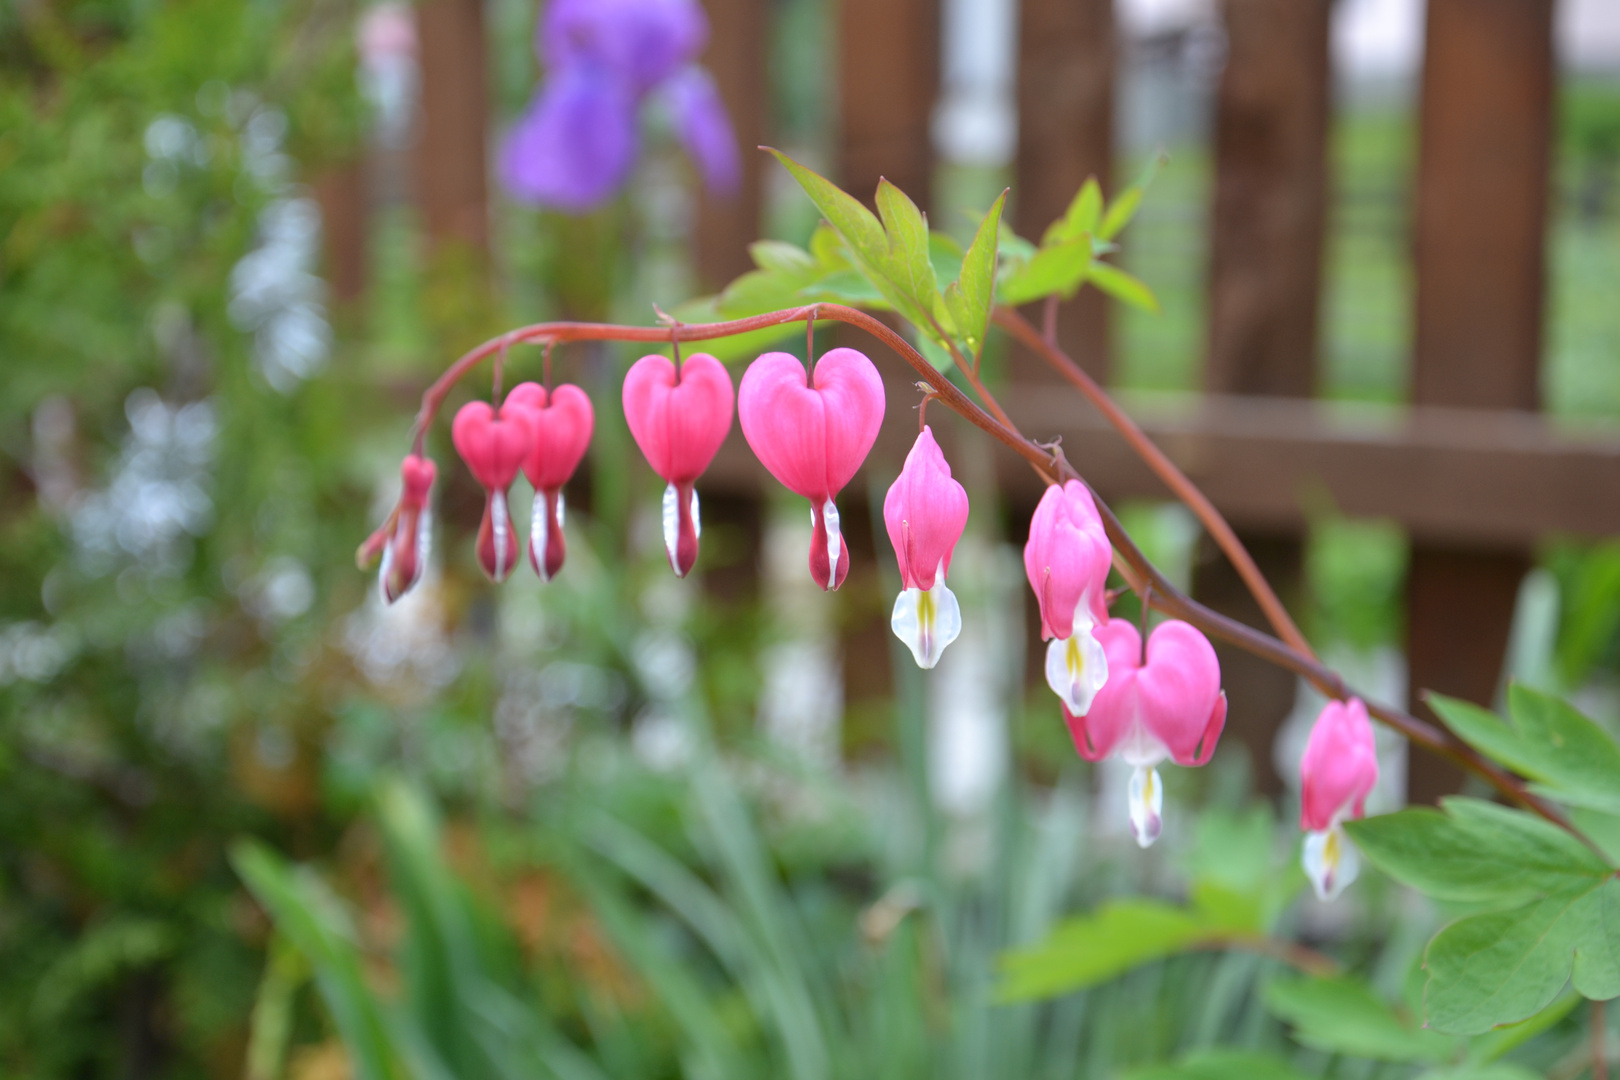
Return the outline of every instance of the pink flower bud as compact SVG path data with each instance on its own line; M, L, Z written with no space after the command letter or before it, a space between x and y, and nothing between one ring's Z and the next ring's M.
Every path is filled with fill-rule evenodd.
M463 405L452 423L452 440L458 452L486 493L486 504L476 544L479 562L492 581L503 582L518 562L517 543L508 508L508 490L529 453L533 439L526 410L519 408L499 410L480 400Z
M541 385L527 381L512 388L503 408L526 410L532 437L531 447L522 467L535 491L529 546L530 561L542 581L548 581L560 571L566 555L563 527L565 508L562 488L574 474L589 445L594 427L594 413L588 396L576 385L562 384L549 393Z
M1106 656L1108 678L1082 717L1065 708L1065 719L1079 755L1092 762L1114 754L1134 767L1129 806L1133 830L1140 845L1146 847L1158 837L1161 827L1162 789L1155 766L1167 758L1183 766L1201 766L1210 759L1224 726L1228 702L1220 688L1220 669L1214 650L1202 633L1186 622L1171 620L1160 624L1150 635L1144 664L1138 630L1125 620L1113 620L1095 631Z
M1360 865L1355 849L1340 827L1344 820L1363 817L1365 800L1377 783L1379 770L1374 733L1363 701L1353 697L1346 702L1329 702L1319 715L1301 761L1301 827L1308 833L1303 854L1304 867L1320 900L1330 900L1355 878Z
M828 352L815 363L813 386L808 385L804 365L789 353L768 353L758 358L744 375L739 392L739 416L746 439L760 461L786 487L811 501L812 535L809 563L813 579L824 589L837 589L848 573L848 548L842 537L835 498L859 468L874 443L885 412L885 397L881 378L869 358L854 349L840 348Z
M412 454L404 459L401 466L402 492L394 518L394 525L383 551L379 581L384 600L391 605L420 581L428 558L431 536L430 491L436 477L436 467L431 460Z
M1043 639L1052 639L1046 657L1046 680L1070 713L1083 717L1107 676L1108 666L1104 651L1092 634L1095 626L1107 623L1106 582L1111 560L1111 547L1086 485L1072 480L1063 486L1049 486L1032 517L1024 555L1026 574L1040 606Z
M908 645L920 667L932 669L944 649L961 633L960 605L945 583L953 551L966 525L970 507L965 489L955 479L929 427L925 427L909 452L903 470L889 490L884 503L885 524L899 564L903 588L893 610L891 626L896 635Z
M731 428L734 395L732 381L725 367L710 354L694 354L684 360L678 375L671 359L657 355L644 356L629 369L623 387L623 407L630 431L653 470L668 483L663 500L663 530L667 553L676 576L684 577L695 563L701 529L698 500L692 485L709 464Z

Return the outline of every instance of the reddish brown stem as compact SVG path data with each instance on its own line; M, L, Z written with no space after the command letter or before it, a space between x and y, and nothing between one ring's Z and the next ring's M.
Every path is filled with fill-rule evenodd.
M415 427L417 445L457 380L494 352L518 342L541 341L617 340L656 343L707 340L822 317L859 327L887 345L920 374L939 401L1023 457L1047 483L1082 479L1057 448L1044 448L1023 436L1011 423L991 416L945 377L891 327L867 313L841 305L823 303L719 323L647 328L576 322L545 323L521 328L486 342L460 357L424 394ZM1325 695L1341 700L1351 696L1341 677L1319 662L1283 612L1281 620L1300 644L1291 645L1203 606L1180 591L1143 554L1101 498L1094 501L1119 560L1127 568L1133 589L1151 587L1151 606L1307 679ZM1484 758L1449 733L1400 710L1368 702L1369 713L1425 749L1445 757L1491 784L1506 798L1586 840L1554 805L1528 791L1521 781ZM1208 502L1108 397L1076 368L1082 389L1116 421L1143 457L1161 462L1197 502ZM998 308L996 320L1043 354L1058 357L1060 371L1073 363L1058 350L1047 346L1029 324L1014 312ZM1264 594L1276 599L1245 554ZM1209 506L1214 521L1225 521Z
M1240 575L1278 635L1296 651L1314 659L1313 650L1229 524L1197 486L1162 452L1110 396L1051 340L1011 308L998 308L994 314L995 322L1028 347L1032 348L1085 396L1098 409L1135 452L1195 514Z

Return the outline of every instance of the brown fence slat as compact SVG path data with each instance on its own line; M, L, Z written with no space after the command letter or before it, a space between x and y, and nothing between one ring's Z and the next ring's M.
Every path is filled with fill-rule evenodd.
M1326 155L1330 76L1330 0L1227 0L1222 8L1229 51L1218 89L1207 352L1204 383L1211 393L1308 398L1316 380L1319 299L1326 198ZM1240 650L1218 645L1230 703L1230 729L1248 745L1262 791L1281 790L1270 759L1276 733L1295 703L1295 677ZM1201 544L1193 580L1194 594L1224 614L1264 628L1263 614L1230 564L1206 538ZM1252 532L1242 537L1257 564L1292 609L1301 595L1302 547L1297 530Z
M1018 106L1018 145L1013 196L1017 233L1037 242L1043 230L1062 214L1087 177L1096 176L1108 194L1113 192L1113 119L1118 48L1112 0L1023 0L1020 6L1017 82ZM1058 339L1068 353L1099 381L1106 381L1109 373L1109 307L1105 297L1095 289L1087 289L1058 312ZM1019 382L1051 382L1056 378L1040 359L1024 350L1015 350L1009 372ZM1037 305L1025 311L1035 321L1042 317Z
M886 177L926 210L929 206L934 159L930 123L939 88L939 0L845 0L838 4L839 132L836 178L845 189L870 204L880 177Z
M436 249L453 239L481 254L488 250L489 230L486 165L488 97L486 78L484 25L481 0L427 0L416 8L419 45L421 100L414 175L417 201L430 244Z
M711 26L710 42L703 61L712 72L731 117L740 148L743 169L740 190L731 198L700 197L695 243L698 277L703 291L716 290L753 267L746 247L760 236L765 156L755 148L767 140L767 110L769 94L765 63L770 52L768 0L704 0Z
M1539 399L1553 66L1552 0L1429 0L1427 16L1416 221L1416 325L1412 399L1419 404L1534 409ZM1414 694L1429 688L1488 704L1493 696L1510 629L1517 583L1529 565L1523 549L1450 549L1415 543L1407 588L1410 673ZM1420 802L1455 789L1462 776L1455 768L1415 760L1410 796Z

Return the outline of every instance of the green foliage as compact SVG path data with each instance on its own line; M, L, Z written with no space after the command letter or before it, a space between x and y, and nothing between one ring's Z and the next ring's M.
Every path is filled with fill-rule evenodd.
M1396 1013L1362 980L1351 977L1274 979L1265 989L1265 1005L1275 1015L1293 1025L1295 1038L1304 1045L1323 1051L1382 1061L1443 1062L1456 1058L1460 1041L1418 1027L1413 1021Z
M1226 1050L1205 1050L1190 1054L1174 1064L1158 1066L1129 1073L1129 1080L1304 1080L1305 1075L1286 1061L1267 1054Z
M1551 1005L1568 982L1583 996L1603 1000L1620 995L1620 886L1613 865L1575 835L1526 812L1470 799L1445 799L1443 812L1418 808L1349 824L1350 834L1369 859L1388 874L1436 898L1486 907L1445 927L1427 946L1424 1009L1429 1025L1439 1031L1471 1035L1528 1019ZM1431 694L1431 704L1453 730L1477 750L1538 781L1543 793L1568 803L1608 810L1620 775L1620 749L1598 726L1555 698L1515 685L1509 688L1510 723L1463 702Z

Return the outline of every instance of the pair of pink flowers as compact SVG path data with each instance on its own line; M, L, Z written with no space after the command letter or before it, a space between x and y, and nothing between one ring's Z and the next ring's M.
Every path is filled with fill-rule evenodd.
M550 391L532 381L514 387L499 407L475 400L460 408L452 425L452 442L487 495L476 546L479 562L491 580L502 582L509 576L518 559L516 532L509 513L508 492L520 469L535 489L529 545L530 561L542 581L548 581L561 569L566 553L563 530L565 507L562 489L582 460L594 429L594 415L588 396L577 386L563 384Z

